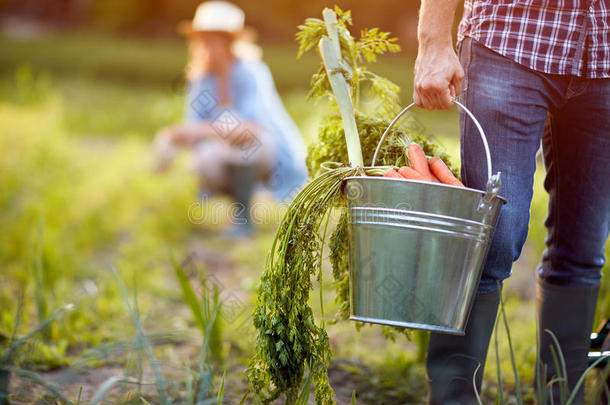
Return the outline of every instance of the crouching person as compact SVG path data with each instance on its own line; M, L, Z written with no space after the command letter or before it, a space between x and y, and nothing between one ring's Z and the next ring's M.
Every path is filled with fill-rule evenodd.
M210 1L199 5L193 20L179 25L179 31L186 36L189 48L189 59L186 71L187 81L186 115L185 123L162 129L156 136L158 169L163 170L170 165L176 147L188 148L193 152L194 169L200 180L201 199L217 194L227 194L235 200L237 207L232 227L224 233L229 237L241 237L251 235L250 200L258 184L266 184L280 201L291 199L307 178L304 147L299 131L285 110L273 82L269 69L260 59L260 50L252 41L252 32L244 28L244 12L230 2Z

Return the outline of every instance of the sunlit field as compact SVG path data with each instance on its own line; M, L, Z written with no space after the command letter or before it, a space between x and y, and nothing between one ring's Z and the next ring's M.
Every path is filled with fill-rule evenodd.
M29 39L0 38L0 304L0 366L0 393L8 391L10 403L152 404L161 403L239 403L247 389L246 369L257 336L251 318L256 298L256 288L283 209L263 192L255 196L256 236L239 243L219 239L218 232L232 217L222 199L198 201L196 178L191 174L189 155L185 152L171 171L160 175L153 173L152 139L159 128L182 120L185 52L183 42L124 39L97 34L79 33ZM353 393L358 404L419 404L425 401L424 357L427 334L413 332L410 339L387 340L376 326L365 326L358 332L351 322L326 326L335 355L329 374L339 404L351 403ZM483 403L492 403L501 396L509 403L516 403L519 390L525 403L533 403L533 379L536 341L534 289L534 271L544 246L544 226L547 198L542 186L544 172L539 161L528 242L504 290L505 308L520 384L517 388L504 322L498 322L498 339L492 338L482 394ZM296 43L262 43L282 99L308 143L313 141L325 105L314 105L306 100L310 77L320 62L313 54L296 60ZM457 110L445 112L415 112L412 119L459 163ZM410 103L414 50L406 48L399 56L382 57L375 69L401 85L403 105ZM337 310L329 267L321 284L325 320L330 321ZM610 316L608 285L601 294L597 320ZM312 293L311 304L320 318L320 294ZM498 393L498 364L503 378L503 393ZM596 374L591 373L588 384L593 386Z

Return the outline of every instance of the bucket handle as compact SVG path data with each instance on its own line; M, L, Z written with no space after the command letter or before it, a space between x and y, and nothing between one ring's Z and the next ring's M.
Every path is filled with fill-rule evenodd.
M485 149L487 164L487 175L488 181L492 179L492 168L490 151L485 134L480 124L469 109L468 109L456 99L451 100L457 105L471 118L478 130ZM390 131L401 117L416 104L413 102L401 111L391 122L383 134L373 156L372 162L371 166L375 166L378 154L382 145Z

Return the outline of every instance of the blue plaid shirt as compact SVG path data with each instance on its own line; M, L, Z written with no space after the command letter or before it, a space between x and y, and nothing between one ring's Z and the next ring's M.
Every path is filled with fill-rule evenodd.
M254 122L273 139L275 150L275 158L271 165L271 171L267 185L281 202L293 198L307 179L307 170L305 164L305 150L300 132L286 111L277 92L269 69L263 62L238 60L234 63L230 76L230 88L232 104L228 107L220 107L217 95L217 80L212 74L188 84L186 112L186 120L192 122L203 120L210 120L213 127L220 132L236 127L242 120ZM243 134L243 136L252 136L253 142L249 147L256 147L257 138L250 134Z

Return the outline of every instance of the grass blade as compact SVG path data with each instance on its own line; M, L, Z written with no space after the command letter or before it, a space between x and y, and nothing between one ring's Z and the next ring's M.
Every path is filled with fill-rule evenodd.
M216 314L212 319L212 313L216 311L216 306L220 300L219 295L218 287L214 285L212 301L210 297L207 286L204 280L202 287L202 295L200 303L195 292L191 285L189 280L181 265L180 265L171 254L170 259L182 291L183 298L193 315L196 324L203 336L208 336L208 342L207 349L210 350L212 359L218 364L222 364L222 344L220 319ZM208 328L211 323L212 327Z
M69 399L62 395L56 387L52 385L47 382L39 375L35 373L16 367L9 367L8 370L12 373L16 374L29 379L37 383L43 387L48 391L58 400L65 405L71 405L73 404Z
M552 338L555 345L550 347L551 355L552 355L555 366L556 373L559 373L557 381L559 385L560 398L561 404L565 404L568 397L569 391L568 383L567 378L567 368L563 354L558 340L553 332L547 329L546 328L545 332L550 334L551 338Z
M81 399L83 388L82 384L80 387L79 385L79 389L77 397L76 405L81 405Z
M208 338L214 325L217 316L220 310L221 304L216 299L214 310L210 316L209 321L205 330L204 335L199 364L199 372L201 376L204 376L200 383L198 392L197 405L201 405L210 402L206 398L211 382L211 373L206 365L207 354L209 350L209 340ZM214 398L214 403L217 401Z
M71 310L74 306L72 304L68 304L56 310L49 316L45 319L40 322L37 326L22 337L14 340L14 341L6 350L0 357L0 364L10 364L10 360L15 352L22 346L25 344L37 334L43 331L56 319L65 311Z
M479 394L478 390L476 386L476 376L481 366L480 362L477 366L473 375L473 380L472 378L473 386L474 390L477 401L477 402L479 405L483 405L482 401Z
M541 362L537 362L536 370L535 392L537 403L544 404L547 402L547 394L546 377L548 372L548 368L546 364L542 364Z
M183 297L183 298L190 309L197 325L201 332L204 333L206 329L206 325L204 315L201 306L187 276L182 267L175 259L172 254L170 258L172 263L173 268L180 285Z
M505 328L508 342L511 361L512 366L515 379L515 387L517 399L517 404L523 404L523 399L521 389L521 385L519 375L517 369L512 342L508 321L506 316L504 300L502 294L500 294L500 305L502 316L503 321Z
M307 405L309 399L313 377L313 372L312 374L311 369L308 374L299 396L296 401L294 405Z
M138 347L135 354L136 356L136 365L137 379L140 383L143 379L143 373L144 369L143 364L143 358L142 347L139 343L141 342L137 341ZM138 297L137 278L135 271L133 277L133 294L134 312L136 317L140 320L140 313L138 301ZM138 383L136 396L141 397L141 385Z
M499 401L500 405L504 405L504 398L503 383L501 365L499 354L499 345L498 341L499 325L496 319L494 335L495 352L497 368L497 377L498 385ZM475 388L476 391L476 385Z
M592 364L583 372L565 404L566 405L571 405L572 403L576 398L578 394L578 392L581 386L584 382L586 375L592 370L600 363L608 357L609 356L603 356L598 359Z
M112 266L112 270L117 280L121 294L130 314L136 330L136 337L144 349L149 361L155 375L156 386L159 397L160 403L164 405L169 403L166 391L166 384L162 374L157 360L153 352L152 347L144 332L140 319L130 302L126 287L118 272L114 266Z
M100 404L105 397L112 389L116 385L120 383L126 383L140 385L144 384L136 379L126 376L113 376L104 381L100 387L96 392L93 397L89 405L96 405Z
M226 374L226 372L224 372L222 377L220 385L218 391L217 399L219 404L223 404L224 394L224 389Z
M194 405L193 379L191 367L187 364L186 363L185 372L186 376L185 387L186 392L185 396L186 400L185 398L186 405Z
M547 391L546 382L548 371L548 366L542 363L540 357L540 350L541 346L540 339L540 331L538 327L536 327L536 349L535 389L536 401L540 404L547 404ZM538 316L536 325L539 325Z
M30 242L30 265L32 269L34 281L34 286L35 304L39 320L46 319L48 314L48 307L45 295L45 279L43 261L43 221L39 217L36 238L32 238ZM41 332L42 335L45 342L49 342L51 340L50 327L45 327Z
M199 387L197 400L196 404L199 405L203 403L208 400L208 396L210 389L212 378L211 371L205 371L204 373L200 374L202 377L199 383Z

